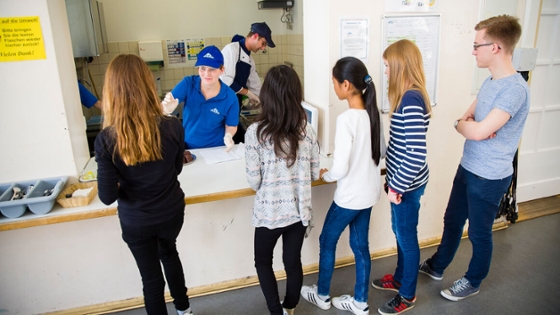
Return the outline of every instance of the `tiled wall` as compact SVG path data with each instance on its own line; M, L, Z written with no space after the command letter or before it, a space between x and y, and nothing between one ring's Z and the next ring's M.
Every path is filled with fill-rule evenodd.
M276 44L276 48L268 48L266 52L252 53L254 59L257 66L257 71L263 79L268 71L271 67L287 62L292 64L303 85L303 34L295 35L279 35L273 36L273 40ZM116 56L123 53L126 53L139 55L138 42L113 42L109 44L109 52L94 58L92 62L88 64L89 71L91 75L96 89L100 97L102 93L104 77L109 62ZM185 76L199 74L192 65L178 68L165 66L159 71L153 71L155 78L160 78L162 91L164 93L172 89ZM231 36L229 37L219 37L205 38L205 45L215 45L221 49L231 42ZM167 55L164 49L164 64L167 65ZM81 73L89 81L87 73Z

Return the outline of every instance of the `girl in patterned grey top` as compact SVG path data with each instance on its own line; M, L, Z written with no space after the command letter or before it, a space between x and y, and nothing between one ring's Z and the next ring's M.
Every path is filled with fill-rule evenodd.
M282 65L271 68L266 75L261 92L262 113L248 129L245 136L246 175L248 183L256 192L253 213L252 223L255 228L254 244L255 264L261 288L265 296L270 314L293 314L293 310L299 301L299 294L303 279L301 259L301 249L306 229L312 219L311 204L311 183L319 178L319 148L315 131L307 122L305 113L301 105L302 97L302 89L300 81L294 70ZM281 305L277 285L272 266L274 247L281 236L283 241L283 260L287 277L286 294Z

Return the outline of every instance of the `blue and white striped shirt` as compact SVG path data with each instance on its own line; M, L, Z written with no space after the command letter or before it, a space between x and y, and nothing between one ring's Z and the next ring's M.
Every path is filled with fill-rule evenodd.
M389 186L395 191L400 194L417 188L428 182L429 174L428 164L426 159L427 155L426 134L430 120L430 115L426 109L425 103L420 92L415 90L408 90L403 96L401 104L393 114L391 118L389 143L387 151L386 164L386 180Z

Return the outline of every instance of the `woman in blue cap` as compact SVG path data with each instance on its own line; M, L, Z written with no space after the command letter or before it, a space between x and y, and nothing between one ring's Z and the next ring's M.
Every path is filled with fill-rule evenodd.
M179 103L184 103L183 112L183 125L185 133L185 149L207 148L225 145L228 151L233 145L233 136L236 132L239 121L239 108L235 93L225 84L219 78L224 71L224 61L222 53L216 46L207 46L198 54L195 66L198 67L198 75L187 76L175 86L171 93L168 93L162 103L164 111L169 114L173 112Z

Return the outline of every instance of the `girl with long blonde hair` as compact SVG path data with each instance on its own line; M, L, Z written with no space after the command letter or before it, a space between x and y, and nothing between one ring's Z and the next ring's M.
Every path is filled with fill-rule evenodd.
M118 200L118 214L122 231L122 238L127 244L135 259L142 278L145 307L148 314L168 314L164 298L164 289L165 283L160 263L162 264L172 297L178 314L192 314L187 293L182 265L176 249L176 239L183 225L184 213L184 194L180 187L177 177L182 170L184 146L182 125L177 118L164 115L156 89L152 73L142 59L134 55L119 55L112 60L107 69L103 92L104 127L95 140L95 151L98 168L98 181L99 197L102 202L108 205Z
M391 205L391 217L392 229L396 237L398 255L397 266L394 274L388 274L381 278L373 281L372 286L378 289L396 291L397 295L378 310L382 314L399 314L415 306L416 296L415 296L420 256L417 233L417 229L420 206L420 199L424 192L429 176L427 160L426 134L431 116L431 108L426 86L422 56L419 49L412 41L404 39L391 44L383 53L385 72L389 80L388 95L390 106L390 135L386 159L386 189Z

